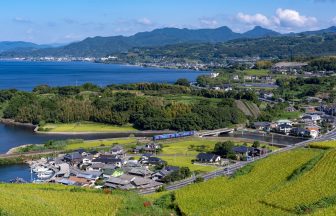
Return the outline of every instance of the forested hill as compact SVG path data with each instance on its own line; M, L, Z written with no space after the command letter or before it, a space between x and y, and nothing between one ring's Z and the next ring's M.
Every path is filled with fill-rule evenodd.
M136 48L131 50L127 53L117 54L120 61L129 63L140 62L146 60L147 62L154 61L154 62L160 59L170 59L173 61L174 59L197 60L203 63L221 61L226 57L245 57L249 56L253 57L257 56L262 57L274 57L282 59L286 59L292 57L307 57L331 55L336 55L336 33L327 33L329 34L315 35L299 35L291 36L291 35L275 37L267 37L255 39L239 39L223 43L209 44L188 44L170 45L162 47L142 48Z
M61 47L35 50L30 52L19 50L1 53L1 57L38 57L53 56L57 57L61 56L88 57L102 57L114 53L126 52L131 49L137 47L159 47L168 45L195 44L200 44L207 43L212 44L226 42L232 40L246 38L251 38L276 37L281 35L280 33L267 29L258 26L251 30L244 33L238 33L234 32L229 28L224 26L216 29L187 29L169 28L157 29L150 32L146 32L138 33L132 36L127 37L123 36L103 37L98 37L88 38L82 41L74 43ZM310 35L321 34L333 32L336 32L335 28L331 27L331 28L320 30L315 32L307 32L301 34Z

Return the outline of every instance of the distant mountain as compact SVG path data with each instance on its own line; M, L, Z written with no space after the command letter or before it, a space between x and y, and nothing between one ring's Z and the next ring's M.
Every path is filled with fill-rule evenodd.
M281 34L277 32L257 26L251 30L244 33L236 33L226 26L214 29L190 29L166 28L158 29L148 32L138 33L132 36L127 37L123 36L101 37L86 38L82 41L59 47L50 47L42 49L39 47L29 47L29 49L22 50L22 48L18 49L7 49L7 51L0 54L0 57L33 57L56 56L93 57L100 57L112 54L113 53L123 53L133 48L152 47L159 47L168 45L185 44L209 43L211 44L225 42L237 39L254 39L268 37L281 36ZM336 27L330 27L330 28L317 31L313 31L296 34L289 34L294 36L302 34L307 35L316 35L326 33L331 33L336 32Z
M300 33L298 34L309 35L315 35L329 33L336 33L336 26L333 26L326 29L324 29L313 31L308 31Z
M259 38L269 36L277 36L281 35L281 34L275 31L263 28L259 26L257 26L251 30L244 33L243 34L244 37L251 38Z
M6 51L12 50L20 48L34 48L38 49L41 48L45 48L45 46L43 46L36 44L28 42L18 41L12 41L14 42L8 41L3 41L5 42L0 42L0 53Z

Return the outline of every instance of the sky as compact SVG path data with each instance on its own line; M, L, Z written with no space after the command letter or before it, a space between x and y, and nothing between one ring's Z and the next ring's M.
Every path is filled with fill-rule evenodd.
M297 32L325 28L336 25L336 0L1 0L0 5L0 41L28 41L40 44L65 43L82 40L87 37L123 35L127 36L144 31L150 31L157 28L171 27L197 29L202 28L216 28L222 26L227 26L237 32L244 32L256 26L260 26L281 32Z

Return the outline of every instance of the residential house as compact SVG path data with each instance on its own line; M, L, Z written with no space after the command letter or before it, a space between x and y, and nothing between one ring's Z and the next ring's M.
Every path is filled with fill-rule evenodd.
M320 122L321 120L321 116L319 115L315 115L317 114L309 115L310 114L306 115L308 114L305 115L301 118L304 120L306 119L311 121L315 123L316 124Z
M118 145L114 146L113 146L110 151L111 154L114 155L124 155L125 153L124 148L122 146Z
M254 150L256 150L252 147L242 146L236 146L235 148L234 146L232 150L235 152L237 159L241 159L253 156L254 154Z
M306 126L305 128L308 132L309 130L310 137L314 138L314 139L318 137L319 135L320 127L315 125L310 125L312 126Z
M152 174L151 177L153 180L158 181L162 180L162 179L170 174L175 171L177 171L181 168L173 166L166 166L168 167L164 167L163 169Z
M271 127L271 123L269 122L254 122L252 125L253 128L258 130L262 130L269 131Z
M204 163L219 163L221 159L221 157L217 155L210 153L199 153L196 158L197 158L197 161Z

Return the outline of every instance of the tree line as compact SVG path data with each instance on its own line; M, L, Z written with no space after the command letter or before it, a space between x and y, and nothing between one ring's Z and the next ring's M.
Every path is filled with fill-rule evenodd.
M88 121L118 125L132 124L137 128L143 130L155 130L170 129L179 131L223 128L231 125L245 122L246 118L242 112L235 106L234 101L236 94L228 95L205 90L193 90L189 87L176 85L160 84L143 84L115 85L101 88L92 84L87 84L77 87L72 86L64 87L37 86L32 92L24 92L12 90L4 90L0 91L0 102L2 103L3 117L15 120L19 122L38 124L41 122L54 123L69 123L83 121ZM168 93L177 93L204 97L204 100L189 104L165 99L164 95ZM206 97L210 98L214 97L223 99L218 103L211 103ZM248 97L243 94L243 97Z

